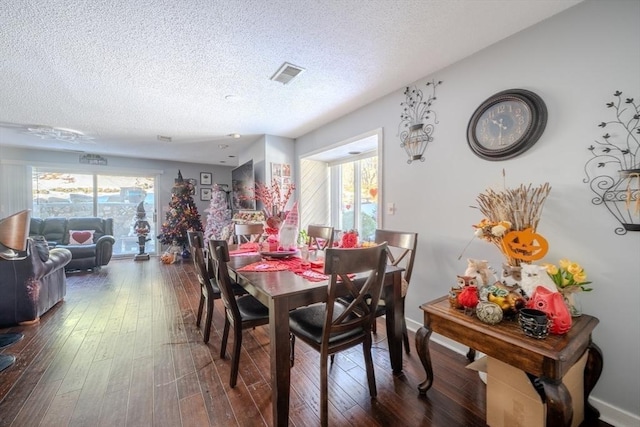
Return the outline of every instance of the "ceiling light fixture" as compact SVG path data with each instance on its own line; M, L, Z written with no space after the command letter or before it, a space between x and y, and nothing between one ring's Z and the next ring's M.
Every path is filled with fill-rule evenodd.
M41 138L42 139L50 139L73 143L84 142L88 142L94 138L85 135L81 132L75 130L63 128L56 128L48 126L31 126L26 128L26 129L23 133Z
M238 133L232 133L227 135L230 137L236 139L240 138L242 136Z

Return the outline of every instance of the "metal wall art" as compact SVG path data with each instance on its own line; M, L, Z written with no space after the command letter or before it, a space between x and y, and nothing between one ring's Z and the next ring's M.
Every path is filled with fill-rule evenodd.
M431 109L432 103L437 99L435 95L436 87L443 82L433 80L426 83L427 89L431 92L426 97L422 90L415 86L411 87L406 87L404 93L406 100L400 104L403 108L398 132L400 137L401 142L400 146L405 149L408 156L407 163L411 164L415 160L426 161L423 155L429 142L433 140L433 133L438 122L435 111Z
M623 235L630 231L640 231L640 104L635 102L633 98L623 98L621 91L615 91L614 100L606 103L606 107L613 110L613 119L609 121L603 121L598 126L607 130L587 148L594 156L586 162L585 167L586 178L582 181L589 184L591 189L597 195L591 200L594 205L604 205L619 222L621 226L614 230L616 234Z

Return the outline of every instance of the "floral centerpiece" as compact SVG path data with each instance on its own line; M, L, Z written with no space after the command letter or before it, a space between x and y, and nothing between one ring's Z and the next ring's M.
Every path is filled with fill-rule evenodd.
M555 284L557 289L563 296L572 316L579 316L581 311L574 298L574 294L578 292L589 292L593 289L587 286L592 283L588 281L586 273L581 265L566 259L560 259L558 267L554 264L545 264L548 274Z
M273 179L271 186L260 182L256 184L254 195L247 197L247 199L259 201L263 204L263 209L265 216L265 233L272 235L277 235L283 222L286 217L286 207L295 189L295 184L288 185L285 190L278 180Z

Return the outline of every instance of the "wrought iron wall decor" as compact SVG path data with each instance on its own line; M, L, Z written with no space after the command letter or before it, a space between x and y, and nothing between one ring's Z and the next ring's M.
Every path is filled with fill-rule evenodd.
M615 99L606 103L606 107L614 111L614 119L602 122L598 126L607 130L604 134L587 148L594 156L586 162L585 167L586 178L582 181L589 184L591 189L597 196L592 199L592 203L596 205L604 205L615 218L619 221L621 226L614 230L616 234L623 235L630 231L640 231L640 104L635 102L633 98L622 98L622 91L616 91L613 95Z
M406 98L401 104L403 108L398 131L401 142L400 147L404 148L408 156L407 164L411 164L415 160L426 161L423 155L429 142L433 140L433 133L438 122L435 111L431 109L432 103L437 99L435 95L437 87L443 82L433 80L426 83L427 89L431 91L426 97L422 89L417 88L417 86L410 87L406 87L404 94Z

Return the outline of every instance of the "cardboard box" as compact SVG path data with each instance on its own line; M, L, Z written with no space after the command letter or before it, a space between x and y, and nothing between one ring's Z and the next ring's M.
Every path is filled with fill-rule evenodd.
M546 423L546 406L527 374L520 370L493 358L488 357L486 362L487 368L487 377L486 422L491 427L544 427ZM588 351L573 365L562 380L572 397L573 414L572 427L578 427L584 419L584 401L583 374L587 359Z

